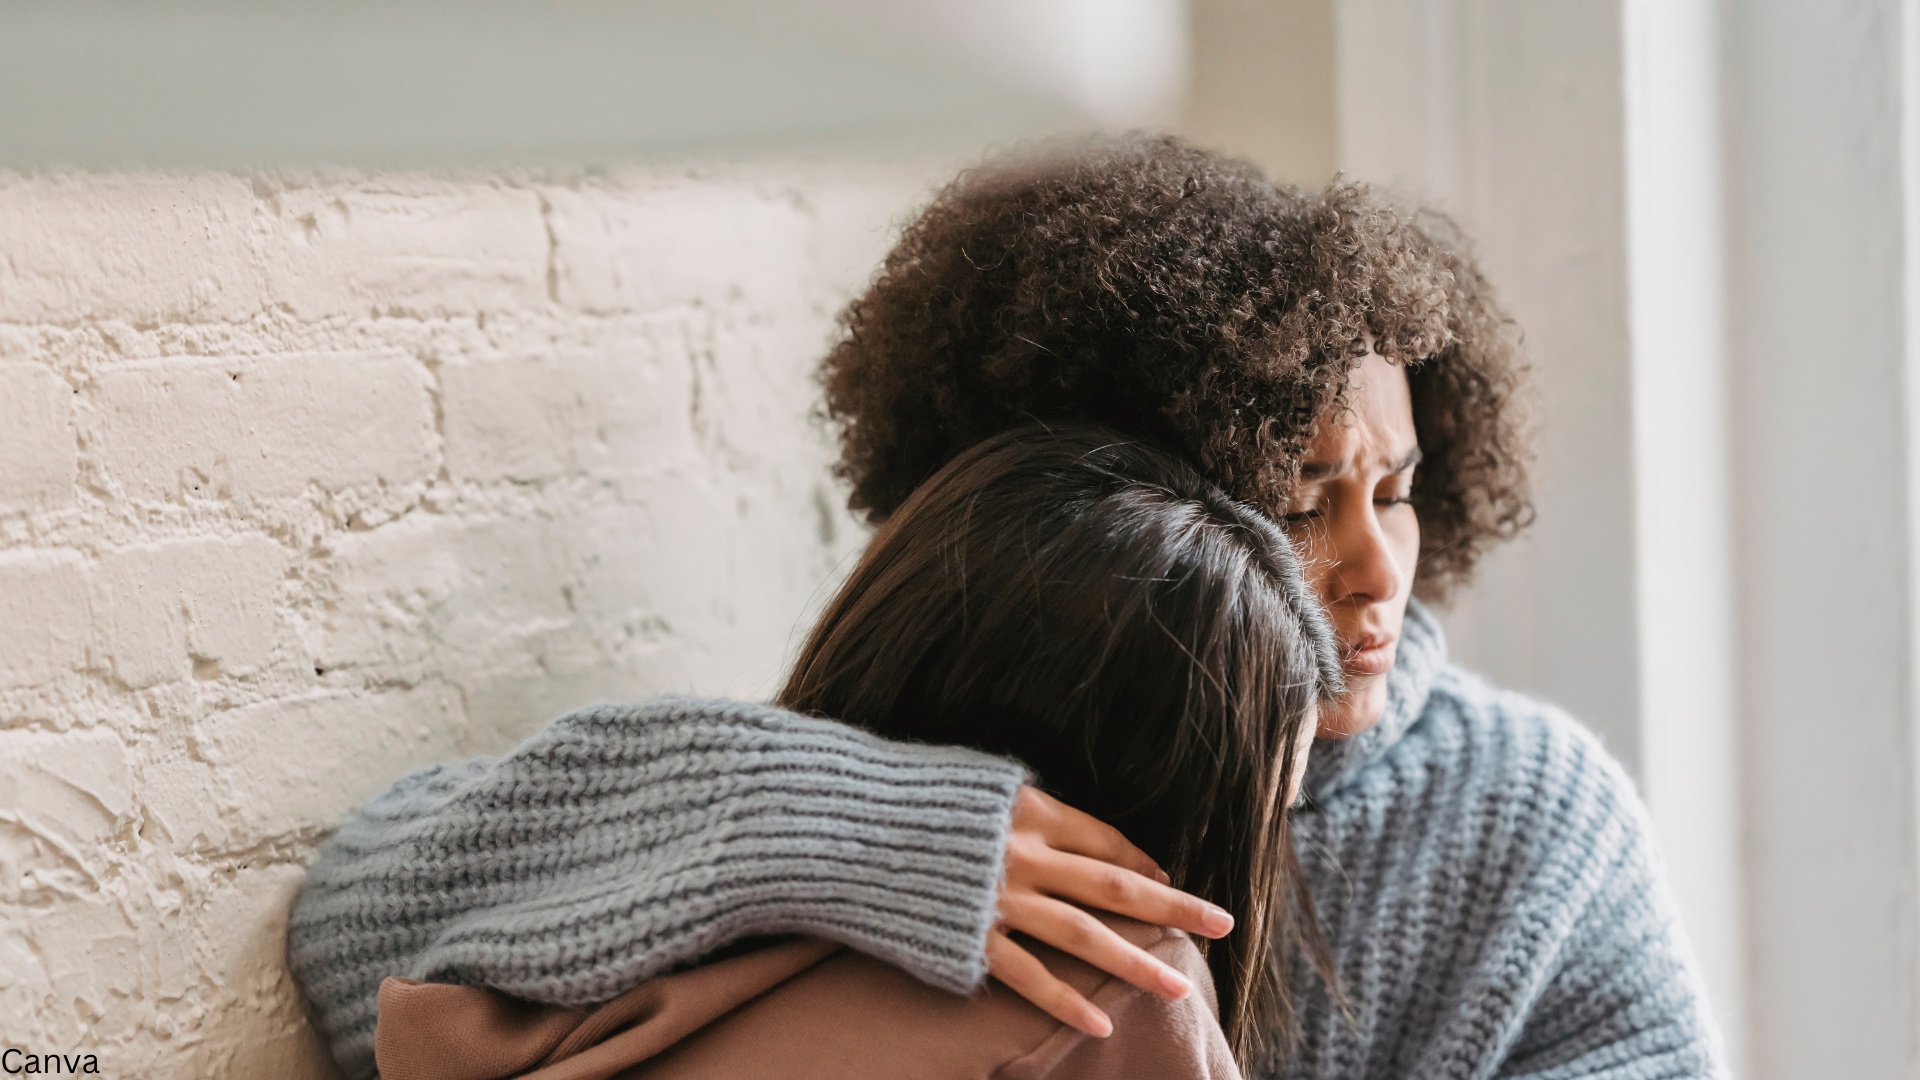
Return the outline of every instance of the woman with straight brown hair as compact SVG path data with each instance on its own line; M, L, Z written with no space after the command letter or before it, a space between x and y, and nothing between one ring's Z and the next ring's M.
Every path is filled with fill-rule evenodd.
M1029 942L1043 962L1001 937L987 946L1042 964L1127 1019L1111 1039L1088 1038L999 987L965 998L934 990L874 958L809 942L782 942L651 981L594 1013L561 1009L506 1025L497 992L393 980L382 991L377 1039L380 1071L388 1079L448 1077L447 1062L479 1052L498 1066L458 1076L567 1075L567 1060L593 1051L636 1076L725 1077L1221 1076L1274 1065L1294 1027L1291 961L1323 954L1287 836L1287 809L1298 790L1320 700L1341 688L1330 631L1281 530L1260 512L1229 498L1173 455L1092 425L1025 428L990 438L937 472L885 525L813 630L776 704L794 713L836 718L889 740L950 744L1019 760L1055 795L1116 825L1162 866L1174 886L1212 900L1233 915L1237 931L1202 954L1187 935L1117 919L1107 924L1194 982L1152 998L1117 980L1087 985L1092 970ZM424 839L405 850L409 873L470 875L486 847L499 889L531 877L552 888L551 871L530 870L555 843L591 846L637 824L623 819L619 799L642 778L622 749L671 726L744 706L680 700L585 711L563 719L506 757L483 765L394 828L394 805L368 808L389 830ZM457 943L427 977L466 983ZM903 850L900 873L938 878ZM468 936L456 919L437 931L443 944ZM750 876L763 868L744 864L714 872Z

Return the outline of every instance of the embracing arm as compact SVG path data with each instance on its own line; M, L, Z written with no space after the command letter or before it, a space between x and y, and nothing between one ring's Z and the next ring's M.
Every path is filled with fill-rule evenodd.
M506 756L412 773L345 822L316 858L289 925L289 962L342 1066L352 1075L369 1075L378 985L388 975L491 987L542 1003L582 1004L606 1000L650 977L746 936L800 931L841 940L946 989L967 990L982 979L1011 810L1026 774L1018 764L960 748L889 743L848 727L741 703L675 699L590 709L562 718Z
M411 773L342 824L313 863L287 932L290 966L337 1058L352 1076L370 1075L379 981L388 976L485 986L544 1003L587 1004L610 999L648 978L755 934L800 932L842 941L948 990L969 991L990 971L1056 1018L1097 1035L1111 1029L1106 1016L1005 936L1008 928L1048 941L1121 978L1173 998L1186 992L1188 981L1061 898L1216 937L1232 926L1224 912L1150 878L1158 868L1114 830L1023 785L1026 770L1014 762L958 748L889 742L841 724L738 702L666 699L584 710L562 718L508 755Z

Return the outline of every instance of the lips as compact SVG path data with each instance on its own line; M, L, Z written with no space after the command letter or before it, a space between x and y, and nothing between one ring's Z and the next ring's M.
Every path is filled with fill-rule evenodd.
M1392 669L1395 657L1397 640L1394 636L1373 634L1344 643L1342 654L1342 665L1347 674L1355 676L1368 676L1383 675Z

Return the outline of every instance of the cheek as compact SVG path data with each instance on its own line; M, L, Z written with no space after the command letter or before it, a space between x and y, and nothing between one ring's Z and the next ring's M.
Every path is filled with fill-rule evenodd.
M1383 528L1387 541L1400 565L1410 577L1415 570L1420 548L1420 529L1417 516L1410 507L1401 507L1390 521L1383 522Z
M1326 529L1322 528L1291 528L1286 532L1299 559L1302 575L1306 583L1324 603L1328 601L1338 562Z
M1301 564L1302 573L1306 583L1322 604L1330 603L1336 598L1333 586L1336 580L1335 570L1338 562L1328 557L1311 557L1302 559Z

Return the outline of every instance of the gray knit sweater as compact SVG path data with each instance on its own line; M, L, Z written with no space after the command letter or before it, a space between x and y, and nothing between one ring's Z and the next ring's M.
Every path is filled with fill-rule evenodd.
M490 985L534 1000L590 1004L743 936L788 931L819 933L880 956L937 985L961 990L978 982L1019 766L964 750L887 743L844 727L758 706L681 699L583 711L564 718L505 757L415 772L347 821L318 855L288 930L292 970L348 1075L369 1077L377 984L387 974ZM1631 784L1588 734L1552 708L1493 688L1447 663L1438 624L1417 604L1410 612L1382 723L1355 739L1317 747L1295 834L1347 1002L1344 1009L1303 972L1304 1045L1287 1075L1321 1078L1672 1078L1725 1076L1721 1053Z
M889 743L853 729L767 707L723 701L661 699L643 705L594 707L563 717L507 755L415 771L349 818L321 848L293 911L288 932L289 965L340 1065L351 1078L372 1076L378 983L388 975L494 987L531 1000L580 1005L609 1000L648 978L748 936L802 931L845 942L944 987L962 991L981 981L1012 803L1027 774L1018 764L960 748Z

